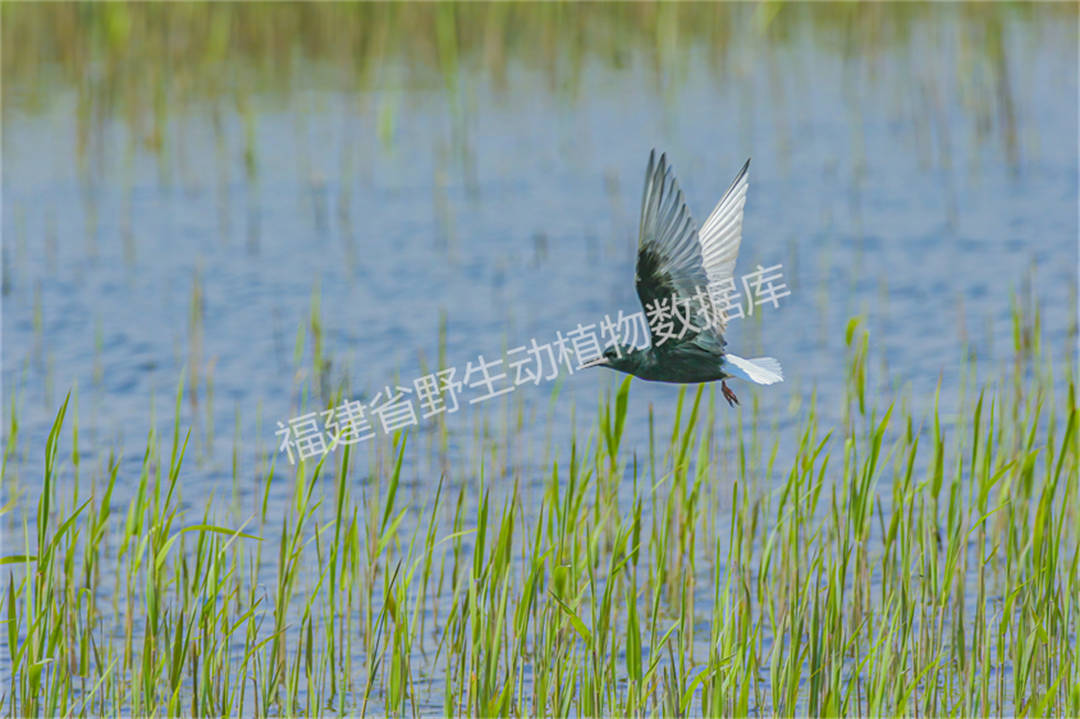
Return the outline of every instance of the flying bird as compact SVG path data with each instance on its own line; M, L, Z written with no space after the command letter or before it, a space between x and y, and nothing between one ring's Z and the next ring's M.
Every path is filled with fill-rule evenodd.
M725 380L735 378L766 386L783 380L780 362L771 356L747 359L725 352L726 318L713 299L723 296L725 286L730 288L741 238L743 213L748 187L748 159L700 230L695 227L670 164L662 153L657 163L655 149L650 153L642 202L635 281L637 293L646 314L655 318L661 310L682 312L678 336L669 330L661 332L655 322L650 322L651 346L642 349L616 343L584 366L604 366L648 380L676 383L722 382L723 396L732 407L739 402Z

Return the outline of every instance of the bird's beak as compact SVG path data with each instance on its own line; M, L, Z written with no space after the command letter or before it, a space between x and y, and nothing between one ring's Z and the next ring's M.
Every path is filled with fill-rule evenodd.
M608 360L605 357L601 356L597 358L586 362L581 365L581 369L601 366L608 366L609 364Z

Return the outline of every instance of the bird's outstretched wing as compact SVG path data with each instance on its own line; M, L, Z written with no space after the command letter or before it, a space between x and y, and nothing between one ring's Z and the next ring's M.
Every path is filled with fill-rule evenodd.
M713 296L732 278L741 240L743 213L748 189L748 159L730 186L702 226L698 233L704 267ZM719 328L723 330L726 324L721 313L718 318Z
M687 330L678 342L693 340L705 349L722 352L725 342L721 333L723 322L717 323L710 290L731 277L739 245L742 214L747 188L747 165L743 169L707 221L700 237L693 222L674 174L664 155L657 160L653 150L647 167L641 213L636 279L637 292L648 318L664 302L670 307L673 300L681 304L679 311L685 313ZM657 326L650 322L654 347L670 339L658 337ZM676 332L683 330L683 324L676 319Z

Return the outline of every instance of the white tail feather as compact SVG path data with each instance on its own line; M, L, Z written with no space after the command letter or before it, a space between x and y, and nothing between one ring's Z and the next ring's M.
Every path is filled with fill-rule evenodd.
M762 357L750 359L742 358L729 353L724 356L727 371L733 376L758 384L767 385L783 381L782 369L779 361L771 357Z

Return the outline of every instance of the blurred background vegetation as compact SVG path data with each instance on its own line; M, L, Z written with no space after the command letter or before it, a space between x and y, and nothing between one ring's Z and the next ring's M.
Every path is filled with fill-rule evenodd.
M775 51L808 32L815 45L864 64L873 76L877 53L904 48L919 52L911 38L929 17L958 20L961 82L972 117L982 135L997 127L1011 159L1016 160L1016 126L1003 27L1051 12L1064 23L1076 23L1077 4L999 3L762 3L702 3L293 3L7 3L3 5L3 106L30 111L47 103L59 80L76 90L81 146L106 117L120 115L151 150L163 146L170 113L194 102L235 102L241 111L254 93L285 96L299 87L359 92L396 85L460 92L463 77L486 79L496 94L506 89L509 68L514 62L545 74L552 90L574 101L586 61L599 61L617 69L629 61L629 49L650 51L656 90L678 84L689 63L687 47L700 46L714 57L709 64L720 80L740 68L730 57L735 31L754 33Z

